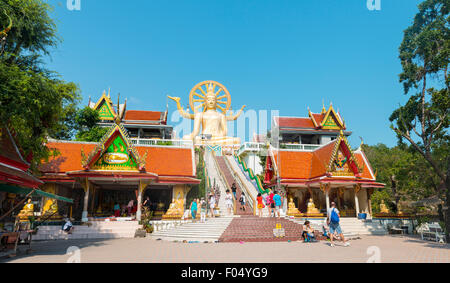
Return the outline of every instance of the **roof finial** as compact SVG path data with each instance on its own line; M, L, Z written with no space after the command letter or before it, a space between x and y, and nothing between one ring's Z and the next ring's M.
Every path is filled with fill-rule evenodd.
M324 99L322 99L322 103L323 105L321 113L322 114L326 113L326 110L324 104Z

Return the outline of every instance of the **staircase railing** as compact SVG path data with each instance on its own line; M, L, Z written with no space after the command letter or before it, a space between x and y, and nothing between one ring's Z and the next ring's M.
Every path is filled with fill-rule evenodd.
M241 166L243 170L244 174L246 174L250 179L252 181L256 184L257 190L258 188L259 193L264 194L269 192L269 190L268 189L264 189L264 187L261 181L258 176L256 176L251 168L248 168L245 162L240 156L236 155L234 155L234 157Z
M233 168L229 163L228 159L226 158L224 158L226 166L233 175L236 178L234 178L239 184L243 191L244 189L245 191L245 193L249 201L248 202L253 211L253 215L255 215L257 214L256 209L257 209L256 200L252 195L249 188L247 186L240 176Z

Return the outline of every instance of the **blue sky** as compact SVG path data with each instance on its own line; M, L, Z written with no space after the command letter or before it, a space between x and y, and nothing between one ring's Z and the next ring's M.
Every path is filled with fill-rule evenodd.
M81 11L68 11L65 0L48 0L56 8L52 14L58 26L58 34L63 40L48 61L48 67L60 73L65 80L76 82L80 87L85 105L90 95L94 101L99 98L103 90L110 87L113 99L120 93L122 98L128 98L128 109L165 111L168 94L181 97L183 105L187 105L189 92L196 83L206 80L215 80L225 85L231 93L233 110L245 105L252 110L279 110L282 116L307 116L307 106L314 112L320 112L323 99L327 107L331 101L334 107L339 110L353 134L349 140L352 145L357 147L361 135L367 144L384 143L393 147L397 140L389 125L388 117L396 107L407 99L398 80L401 67L398 57L398 49L405 30L412 22L419 0L381 0L381 11L369 11L364 0L128 0L81 0ZM170 101L169 112L176 110L175 103Z

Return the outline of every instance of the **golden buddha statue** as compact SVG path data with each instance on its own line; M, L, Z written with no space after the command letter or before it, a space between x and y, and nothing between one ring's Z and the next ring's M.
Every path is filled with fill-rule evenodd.
M289 199L288 207L288 211L287 214L293 216L298 215L296 214L301 214L299 210L297 209L293 200L292 196L290 196Z
M232 121L237 119L240 115L245 107L244 105L236 115L226 115L230 109L231 99L228 91L224 86L217 82L211 81L205 81L197 85L191 90L190 97L190 106L194 112L193 114L184 111L180 103L180 97L168 97L177 103L177 107L182 117L194 120L194 128L192 133L183 137L186 140L192 140L196 144L223 145L229 145L240 144L240 138L227 137L227 121ZM204 141L199 135L201 127L201 134L208 139ZM221 114L217 109L223 110ZM217 85L219 87L216 92ZM194 103L201 103L197 105ZM202 108L202 111L198 111ZM197 92L198 90L202 93Z
M384 202L384 200L381 200L380 207L380 213L386 214L390 213L389 209L387 207Z
M310 198L308 203L307 206L307 214L320 214L319 210L315 207L314 203L312 198Z
M172 201L167 212L166 213L163 217L163 219L166 218L180 218L183 216L184 212L184 201L181 195L181 192L178 192L177 199Z
M31 199L28 199L27 203L25 204L23 208L18 215L19 219L22 220L28 220L28 217L33 216L34 216L34 204L31 203Z

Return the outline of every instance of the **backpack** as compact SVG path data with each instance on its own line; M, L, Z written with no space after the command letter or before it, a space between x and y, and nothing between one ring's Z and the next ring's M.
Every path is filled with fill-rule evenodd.
M340 220L338 214L337 214L335 209L333 208L331 211L330 222L334 224L340 223L339 222Z

